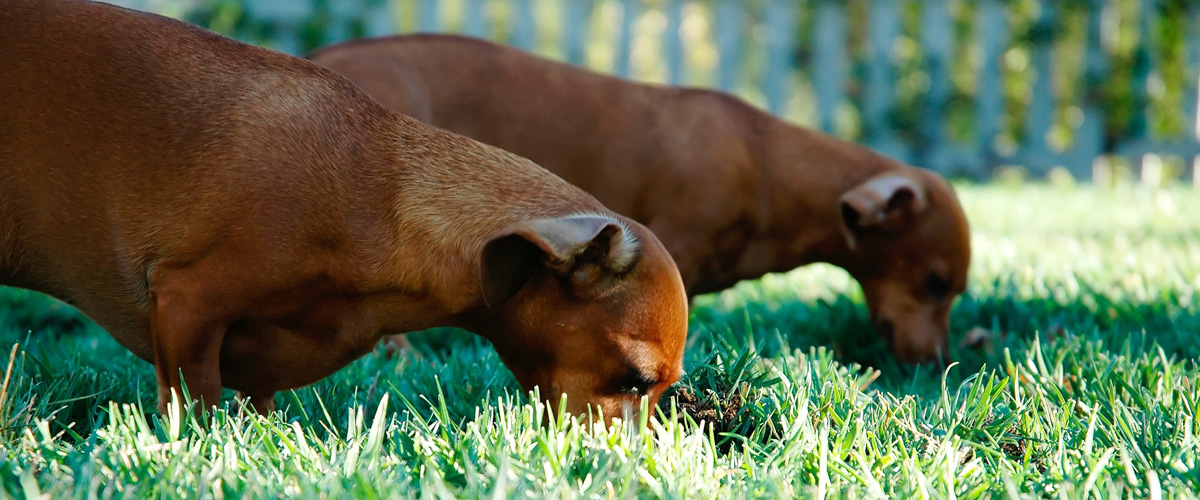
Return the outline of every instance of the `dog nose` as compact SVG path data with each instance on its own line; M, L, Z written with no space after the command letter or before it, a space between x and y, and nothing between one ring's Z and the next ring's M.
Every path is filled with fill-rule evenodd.
M904 363L915 364L929 364L934 367L945 368L951 361L946 343L936 340L942 337L933 332L922 329L915 331L895 328L894 324L889 321L879 321L878 326L881 336L885 339L887 346L896 359Z
M928 359L925 362L940 370L945 370L950 365L951 361L943 345L939 345L936 349L934 354Z
M940 345L932 349L928 349L918 346L911 345L906 348L899 348L894 351L897 358L905 362L915 364L925 364L935 368L942 369L948 367L951 361L945 347Z

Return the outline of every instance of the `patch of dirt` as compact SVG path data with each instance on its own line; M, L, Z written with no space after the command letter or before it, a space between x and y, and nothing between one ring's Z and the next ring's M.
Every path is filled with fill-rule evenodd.
M697 394L687 387L683 387L673 395L679 411L689 416L698 424L702 423L713 429L715 433L732 431L731 425L745 402L739 391L731 391L724 397L711 389L706 389L702 396Z
M1001 450L1011 459L1018 459L1023 458L1026 452L1026 443L1024 439L1016 439L1018 440L1002 442L1000 444Z

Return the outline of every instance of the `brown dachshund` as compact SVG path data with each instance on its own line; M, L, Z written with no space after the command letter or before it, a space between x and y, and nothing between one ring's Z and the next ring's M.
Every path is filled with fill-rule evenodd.
M648 226L660 238L677 263L690 295L720 290L742 280L815 262L828 262L847 269L863 286L874 324L901 360L916 362L941 358L948 341L949 311L954 298L965 290L970 254L968 223L951 186L937 174L899 163L857 145L785 123L728 95L710 91L637 84L576 68L483 41L444 35L414 35L351 42L317 51L309 58L345 75L386 107L529 158L597 197L609 207Z
M525 388L539 387L550 402L568 392L571 412L592 403L613 417L645 395L653 401L679 376L687 326L687 301L680 277L666 250L646 227L612 213L589 195L523 158L388 111L336 74L307 61L243 44L182 22L103 4L72 0L5 0L0 8L0 268L0 283L41 291L74 304L132 352L156 366L161 410L184 379L191 395L211 406L224 386L239 391L263 410L271 408L275 391L303 386L331 374L377 345L382 336L443 325L460 327L488 338Z

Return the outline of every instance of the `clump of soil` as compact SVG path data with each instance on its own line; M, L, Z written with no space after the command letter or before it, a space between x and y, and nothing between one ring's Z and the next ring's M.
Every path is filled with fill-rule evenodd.
M711 432L717 449L722 453L728 453L740 447L749 440L760 444L782 438L777 413L768 411L764 413L758 406L759 402L750 384L744 382L724 392L707 389L700 393L689 387L682 387L661 402L660 406L664 414L670 414L671 403L673 399L678 410L677 421L683 421L685 415L698 425L703 425L706 433Z
M736 436L750 437L754 430L760 426L754 415L746 413L747 406L754 403L749 384L744 383L723 393L710 389L706 389L699 393L690 387L681 387L673 394L661 400L660 407L664 414L670 414L671 403L673 399L678 410L677 421L683 421L685 415L698 425L703 425L706 430L710 430L718 450L723 453L727 453L744 441ZM767 439L778 438L772 431Z
M1002 442L1000 445L1001 450L1011 459L1018 459L1024 457L1026 450L1026 442L1022 439L1018 439L1013 441Z
M736 416L746 402L740 390L731 390L724 396L711 389L706 389L702 395L695 393L690 387L682 387L672 396L680 413L687 415L698 424L703 424L707 428L711 428L716 435L733 430ZM669 411L670 400L665 402Z

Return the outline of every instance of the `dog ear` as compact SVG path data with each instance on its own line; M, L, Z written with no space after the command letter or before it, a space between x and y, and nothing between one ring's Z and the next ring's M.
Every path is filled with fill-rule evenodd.
M896 174L884 174L871 179L843 194L839 200L842 218L842 229L851 249L855 249L858 231L869 228L878 229L888 233L895 233L906 229L915 216L924 211L928 204L926 191L914 179Z
M532 276L537 265L541 265L557 276L569 279L574 292L584 294L602 283L605 278L622 274L631 269L640 255L640 245L626 227L614 218L601 215L574 215L570 216L534 220L520 223L502 232L485 245L481 261L481 279L485 301L490 306L498 305L512 297Z

